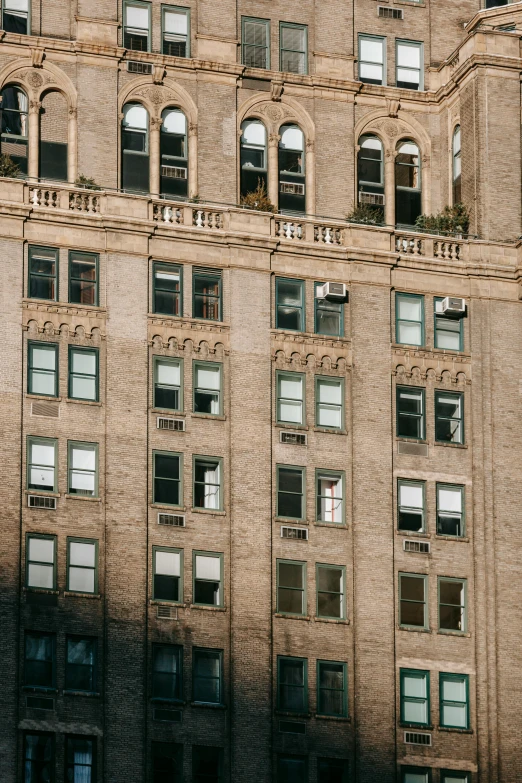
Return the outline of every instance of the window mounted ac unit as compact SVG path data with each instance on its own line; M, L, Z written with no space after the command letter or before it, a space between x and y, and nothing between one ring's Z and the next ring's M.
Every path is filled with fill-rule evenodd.
M157 427L158 429L174 431L185 431L185 419L178 419L163 417L157 417Z
M157 519L159 525L185 527L185 515L179 515L162 513L158 513L158 521Z
M187 178L187 168L163 165L161 167L161 174L163 177L170 178L186 180Z
M450 297L445 297L440 304L440 313L448 316L459 317L465 314L466 308L466 302L464 298Z
M281 536L282 538L298 540L308 540L308 528L301 528L285 526L281 526Z
M282 431L280 434L280 442L282 443L294 445L307 445L307 435L304 433L286 432Z
M407 744L430 746L432 745L432 735L427 733L423 733L407 731L404 734L404 742Z
M280 182L280 192L283 193L298 195L305 195L305 188L304 184L298 183Z
M390 7L378 6L378 15L380 18L391 19L403 19L403 9L396 9Z
M152 64L135 61L127 61L127 71L131 73L140 74L152 74Z
M153 721L170 722L176 722L178 723L182 722L182 711L165 708L155 707L157 708L153 708Z
M380 206L385 206L385 198L384 194L359 191L359 203Z
M56 509L56 498L52 497L43 496L37 495L28 495L28 507L33 508L40 508L54 510Z
M318 286L316 290L316 299L324 299L336 301L346 301L347 292L345 283L328 282L320 286Z
M55 709L55 702L53 698L40 697L36 696L26 696L26 707L30 709L40 710L44 711L51 711Z
M162 606L158 606L156 615L158 619L171 619L178 620L177 607Z
M413 540L405 540L403 543L403 547L405 552L410 552L426 554L430 554L430 542L421 541Z

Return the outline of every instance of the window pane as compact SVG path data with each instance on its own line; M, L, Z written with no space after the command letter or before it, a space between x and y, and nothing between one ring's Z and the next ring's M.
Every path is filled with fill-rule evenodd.
M467 728L467 709L466 705L455 705L447 704L443 706L443 725L465 728Z
M383 69L381 65L372 65L365 63L360 62L359 70L360 78L365 80L378 82L379 84L383 78Z
M187 35L188 31L188 17L187 13L166 10L164 18L164 32L175 33L182 35Z
M412 297L401 297L397 296L398 312L398 318L401 319L420 322L422 319L422 300Z
M157 360L156 365L157 379L158 383L170 385L179 386L180 382L180 365L178 364L167 361Z
M147 7L133 6L126 6L126 25L131 27L147 29L148 27L148 20L149 16Z
M463 604L463 584L458 582L454 582L440 581L440 599L441 603L450 604L459 606Z
M180 576L181 570L181 557L179 552L168 552L155 550L155 573L159 574L175 576Z
M95 587L95 570L90 568L79 568L72 566L69 569L69 577L68 588L72 591L94 593Z
M422 345L422 328L421 324L399 323L398 326L398 342L413 345Z
M410 772L405 771L403 779L404 783L428 783L428 772L424 773Z
M400 391L399 394L400 411L417 414L422 413L422 392L413 390L409 391Z
M438 507L440 511L461 513L462 509L462 492L460 488L452 488L446 487L444 488L438 488Z
M296 564L280 562L279 565L279 585L287 587L292 587L302 589L303 583L304 570L302 564Z
M296 283L279 280L277 285L278 297L278 304L280 305L301 306L302 302L302 287L301 283L297 282Z
M421 485L401 484L399 488L399 501L401 506L422 509L424 504L423 488Z
M30 563L28 566L28 586L30 587L46 589L53 589L54 585L54 571L53 566L49 566Z
M413 68L420 69L420 46L413 46L398 44L397 51L397 61L399 66L405 66L409 68Z
M195 559L196 563L196 578L201 579L206 579L220 581L220 571L221 567L220 558L210 556L196 555Z
M32 366L39 369L56 370L56 349L54 347L45 348L43 347L31 346L32 356Z
M403 678L403 695L409 697L422 698L426 698L427 694L427 680L426 675L405 675Z
M32 537L28 539L29 560L52 564L54 561L54 540Z
M54 467L54 462L55 450L54 445L48 445L40 443L31 443L31 463L42 466L50 466Z
M220 390L220 367L208 367L196 366L196 386L206 389L211 389Z
M95 566L95 544L93 543L70 542L69 559L71 564L80 566L93 567Z
M72 461L72 467L79 470L95 470L96 464L96 452L94 448L78 448L74 447L71 449Z
M71 350L71 357L72 373L91 375L96 375L96 353L85 351L79 351Z
M326 403L334 405L342 405L342 386L341 381L334 380L330 381L320 379L317 384L319 401L322 403Z
M424 592L425 582L423 578L416 577L412 577L401 575L400 579L401 591L401 598L404 599L414 601L424 601Z
M383 63L383 42L375 39L360 39L360 60L372 63Z
M428 722L427 709L427 705L426 701L418 702L414 702L405 700L403 708L403 718L406 723L420 723L425 724Z

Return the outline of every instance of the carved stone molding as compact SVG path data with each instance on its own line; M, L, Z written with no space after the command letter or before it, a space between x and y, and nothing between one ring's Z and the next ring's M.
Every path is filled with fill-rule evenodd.
M43 61L45 53L43 48L32 48L31 51L31 60L33 68L41 68Z
M165 74L165 69L164 65L155 65L153 73L153 80L154 84L162 84Z
M279 366L312 367L327 369L335 369L341 372L348 372L351 368L351 342L345 339L316 336L305 334L289 333L274 331L272 335L272 358Z

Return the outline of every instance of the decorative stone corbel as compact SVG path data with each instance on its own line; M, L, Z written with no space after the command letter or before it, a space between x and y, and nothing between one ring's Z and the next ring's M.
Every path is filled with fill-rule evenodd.
M283 92L283 82L280 80L273 80L271 83L270 99L273 101L281 101L281 96Z
M400 100L396 99L386 98L386 104L388 116L392 117L397 118L400 107Z
M31 51L31 61L32 67L41 68L43 63L44 55L44 49L40 48L32 48Z
M165 73L165 69L164 65L155 65L153 72L153 80L154 84L162 84L164 77Z

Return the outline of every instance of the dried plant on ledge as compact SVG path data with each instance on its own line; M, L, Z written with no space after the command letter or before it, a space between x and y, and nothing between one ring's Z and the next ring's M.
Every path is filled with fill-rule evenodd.
M384 217L382 208L376 207L366 204L358 204L346 217L347 222L380 226L384 225Z
M269 198L266 189L265 183L258 179L258 184L256 189L241 197L240 205L247 208L259 211L270 212L276 212L276 210Z
M465 235L469 233L470 218L467 206L462 203L458 203L452 206L445 206L443 210L435 215L421 215L416 219L415 227L424 232L442 235Z
M83 174L79 174L75 181L75 185L88 189L100 191L101 187L96 183L94 179L87 176Z
M0 177L11 178L17 178L20 174L20 169L17 163L7 154L0 154Z

